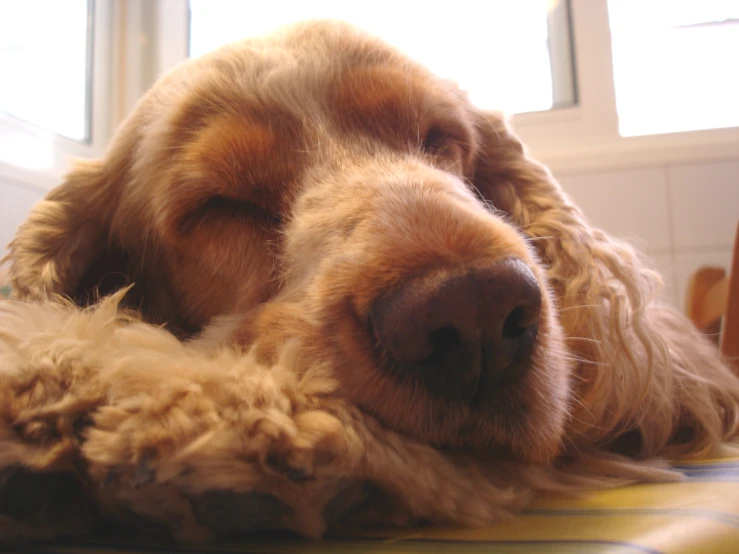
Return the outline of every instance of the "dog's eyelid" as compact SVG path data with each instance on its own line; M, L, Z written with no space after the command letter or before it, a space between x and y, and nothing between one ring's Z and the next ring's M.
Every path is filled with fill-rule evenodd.
M468 132L462 125L455 121L443 121L430 124L419 136L422 137L420 147L425 152L431 154L449 153L455 152L464 156L470 146L471 139Z
M434 125L427 130L422 141L421 146L424 151L432 153L436 152L442 148L444 144L450 137L449 133L439 126L438 125Z
M261 206L251 201L234 198L222 195L214 195L207 199L200 207L197 212L204 215L216 211L227 216L234 217L241 217L249 219L270 227L276 227L281 225L283 221L282 216L277 212Z

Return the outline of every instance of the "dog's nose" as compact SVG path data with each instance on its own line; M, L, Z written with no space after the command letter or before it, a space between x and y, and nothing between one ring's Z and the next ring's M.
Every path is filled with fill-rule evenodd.
M506 259L492 265L452 277L430 276L410 281L394 291L376 300L370 308L370 324L381 353L390 368L405 374L412 372L417 374L434 395L468 400L484 400L497 386L521 376L529 365L535 344L542 299L537 279L527 265L519 259Z

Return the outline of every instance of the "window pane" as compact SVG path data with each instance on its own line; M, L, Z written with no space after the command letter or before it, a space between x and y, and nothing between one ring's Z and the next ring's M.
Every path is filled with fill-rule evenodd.
M2 78L0 89L0 110L40 127L76 140L89 139L89 80L90 74L88 50L90 15L87 0L0 0L0 74Z
M614 73L620 132L624 136L632 136L739 126L739 3L735 0L709 0L678 2L671 0L608 0L612 38Z
M305 19L322 18L342 19L360 26L390 42L440 75L457 80L470 94L473 101L482 107L502 109L515 113L545 110L573 104L575 98L566 0L496 0L485 2L477 0L456 0L451 10L449 4L423 1L374 0L368 4L343 0L285 1L262 2L239 0L190 0L191 14L190 53L194 57L236 39L265 33L281 25Z

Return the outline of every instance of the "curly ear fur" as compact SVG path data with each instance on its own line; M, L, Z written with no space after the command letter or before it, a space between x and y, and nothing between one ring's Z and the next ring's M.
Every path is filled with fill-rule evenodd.
M678 311L660 302L659 293L662 284L659 274L649 268L633 247L592 226L569 199L546 168L529 157L525 149L499 114L486 114L479 118L478 131L484 145L473 182L483 197L505 213L531 240L548 269L549 282L558 299L560 319L566 333L569 350L577 362L574 387L576 394L565 446L571 454L596 447L640 457L689 455L706 456L719 442L736 436L739 425L739 381L717 352Z
M91 196L102 188L102 165L97 161L81 163L67 177L64 184L53 190L34 206L29 216L19 228L15 237L9 245L10 281L17 297L38 298L53 294L69 294L81 277L81 271L90 265L94 256L102 249L101 238L102 224L89 219L96 211L89 211Z
M9 277L14 295L19 298L36 299L58 294L76 297L81 300L90 293L90 289L101 287L103 278L118 271L120 263L109 241L109 222L116 203L119 175L110 168L115 166L102 160L77 161L75 168L67 175L64 183L51 191L35 205L9 245L9 253L6 259L10 262ZM102 292L111 292L125 283L117 282Z

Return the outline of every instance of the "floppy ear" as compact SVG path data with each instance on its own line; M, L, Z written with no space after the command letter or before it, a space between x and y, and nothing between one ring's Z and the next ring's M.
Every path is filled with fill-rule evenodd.
M122 177L120 170L114 170L102 160L76 162L76 166L67 176L64 183L51 191L35 205L9 245L10 281L14 295L19 298L35 299L54 294L68 295L82 303L92 300L93 289L107 289L118 288L125 283L112 283L108 276L121 276L124 262L109 240L109 226L119 191L119 183ZM104 294L111 290L99 290Z
M739 413L739 381L712 346L701 336L685 317L659 300L661 280L629 245L591 226L544 166L531 159L499 113L478 114L477 129L481 145L473 181L482 196L507 215L511 222L527 234L548 270L549 281L559 302L559 317L566 333L569 351L578 361L574 385L577 394L567 437L571 453L593 447L605 448L637 456L704 454L722 440L737 434Z

